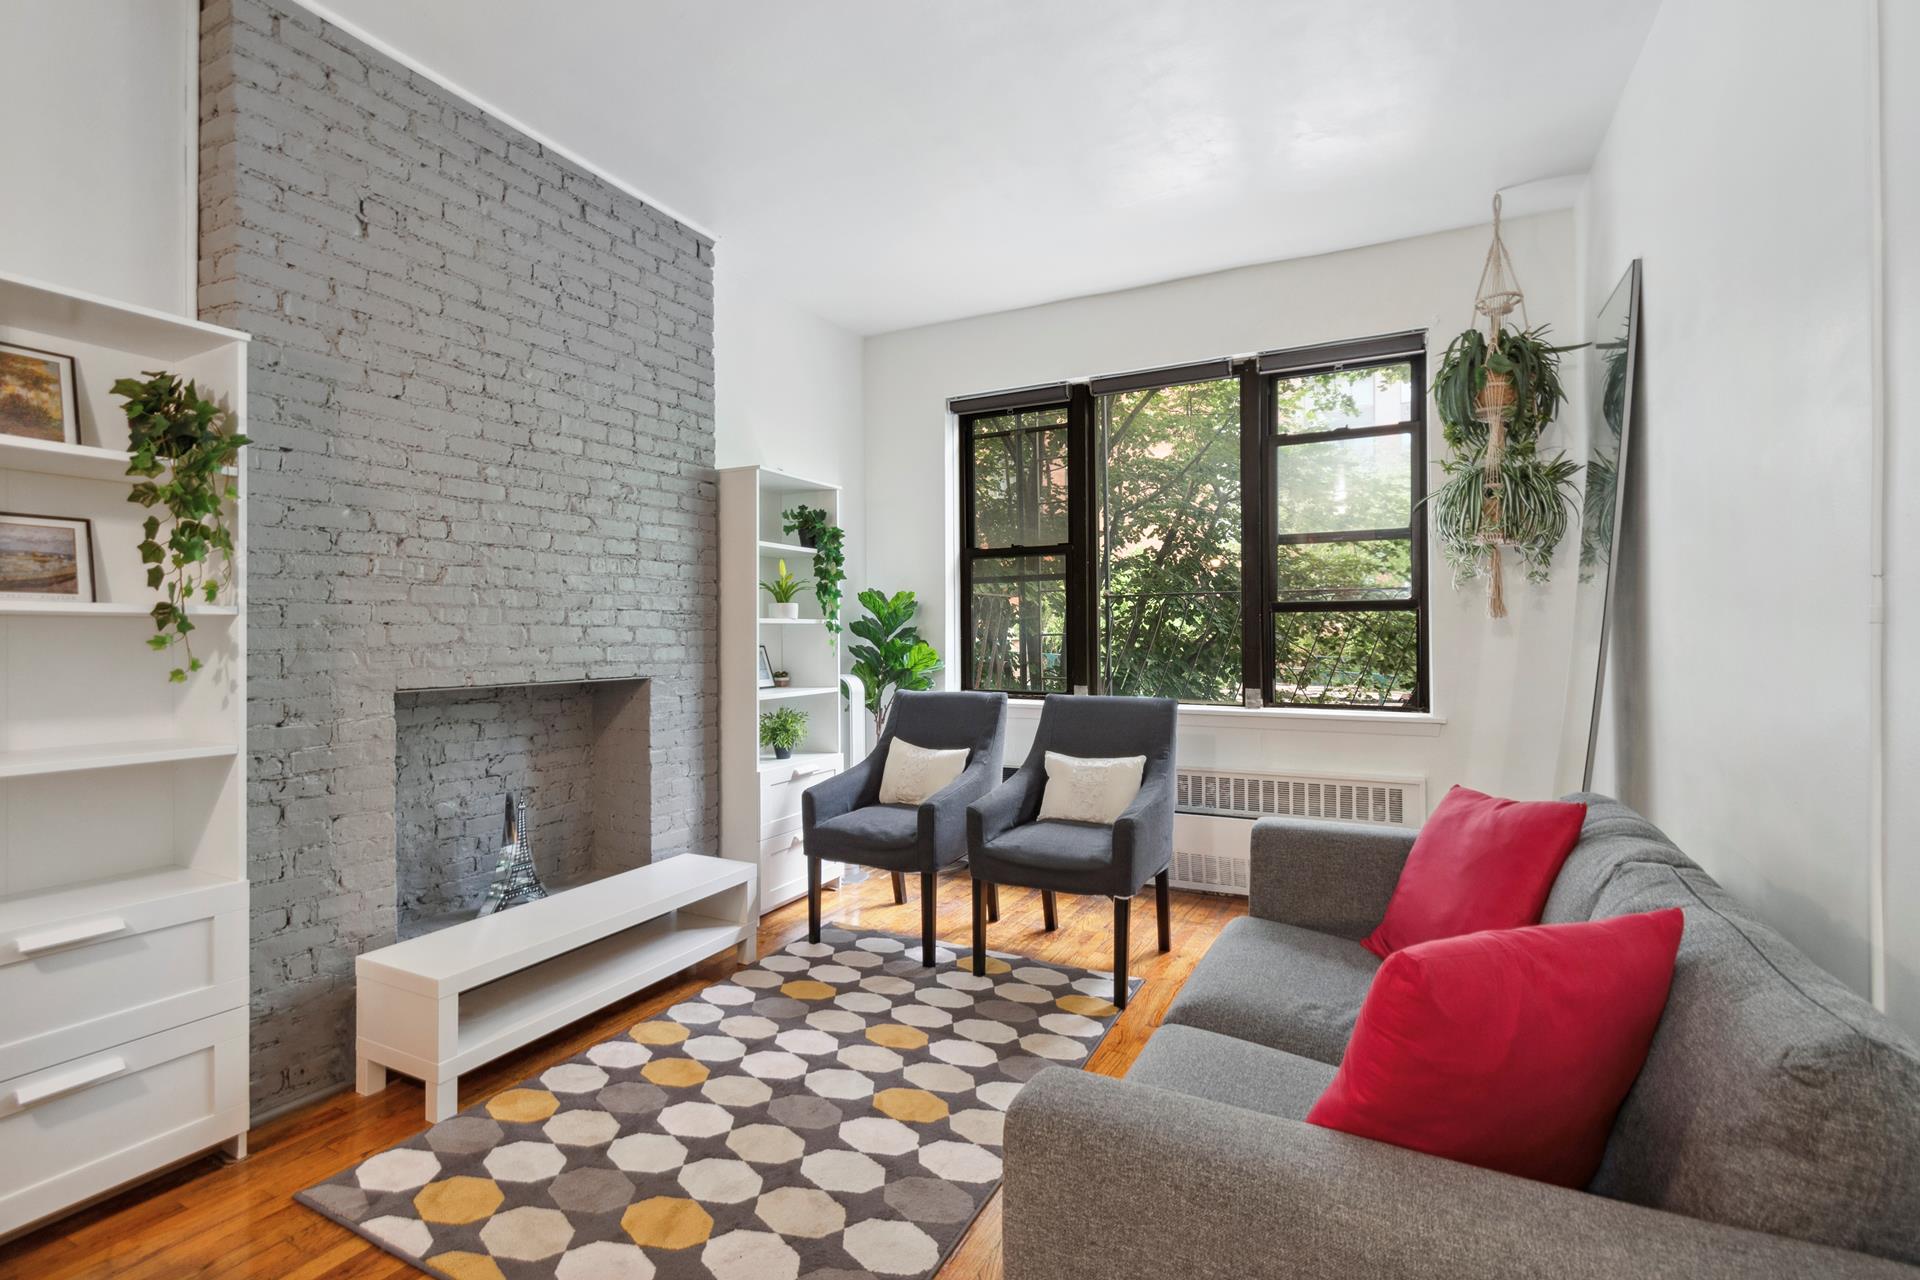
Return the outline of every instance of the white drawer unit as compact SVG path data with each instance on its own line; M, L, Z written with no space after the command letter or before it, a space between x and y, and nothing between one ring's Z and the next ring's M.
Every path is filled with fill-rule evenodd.
M223 1141L233 1141L236 1154L247 1116L247 1015L244 1009L235 1009L0 1082L0 1236Z
M27 1073L223 1011L247 1005L247 886L242 882L214 880L185 870L145 877L138 896L131 895L125 882L88 895L72 891L51 895L35 910L36 898L16 899L0 908L0 1010L0 1079Z
M168 677L185 655L147 650L157 600L138 550L149 511L128 501L131 434L116 381L166 370L227 410L232 432L247 431L247 334L0 273L0 342L71 358L73 434L53 441L0 433L0 510L84 518L90 526L90 592L0 600L0 1239L212 1147L242 1156L248 1124L249 957L246 538L247 452L232 467L225 515L235 543L218 601L190 604L197 671L179 682Z
M783 817L773 819L764 825L759 848L762 911L769 910L802 897L806 891L806 858L801 816L797 811ZM838 877L838 864L823 866L823 876Z

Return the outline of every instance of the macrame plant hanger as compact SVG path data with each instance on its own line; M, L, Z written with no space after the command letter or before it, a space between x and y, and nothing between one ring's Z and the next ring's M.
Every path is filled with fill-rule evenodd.
M1506 617L1501 548L1515 543L1504 531L1505 485L1503 466L1507 443L1507 424L1517 406L1518 390L1511 376L1488 368L1476 400L1476 417L1488 427L1484 453L1481 515L1477 540L1487 551L1489 576L1488 615L1496 619ZM1501 233L1501 196L1495 193L1492 203L1494 229L1474 302L1474 326L1484 317L1488 325L1488 357L1498 355L1504 321L1514 310L1520 311L1522 328L1529 327L1523 296Z

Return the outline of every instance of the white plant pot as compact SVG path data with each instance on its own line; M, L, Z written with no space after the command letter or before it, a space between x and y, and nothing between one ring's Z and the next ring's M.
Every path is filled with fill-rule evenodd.
M797 602L787 603L770 603L768 607L770 611L768 617L775 619L797 620L799 616L799 606Z

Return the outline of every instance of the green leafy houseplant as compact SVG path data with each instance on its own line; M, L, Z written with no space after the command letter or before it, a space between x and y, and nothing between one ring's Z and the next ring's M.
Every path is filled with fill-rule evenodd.
M801 545L815 549L813 589L821 608L830 643L837 643L836 638L842 629L839 616L841 585L845 578L844 530L832 523L825 509L799 506L782 512L783 530L798 537Z
M854 660L851 671L865 686L865 706L874 719L876 737L883 732L893 693L899 690L922 691L932 687L932 676L941 669L941 660L932 646L924 641L911 623L918 606L914 593L906 590L891 596L869 588L856 597L869 616L852 620L849 630L866 643L849 646Z
M759 722L759 738L761 745L771 748L776 759L786 759L790 757L792 749L804 736L809 718L806 712L791 706L783 706L760 713Z
M1571 524L1580 466L1559 453L1548 457L1539 451L1540 433L1554 420L1567 397L1558 371L1561 354L1577 347L1556 347L1545 341L1546 326L1533 329L1501 329L1493 341L1477 328L1464 331L1449 344L1435 375L1433 395L1453 457L1440 464L1448 479L1428 499L1433 508L1435 535L1459 586L1490 571L1500 546L1512 547L1533 583L1547 581L1554 552ZM1510 405L1497 468L1488 470L1489 408Z
M781 559L777 564L777 576L771 581L762 581L760 585L762 589L768 592L774 603L783 605L795 602L799 593L809 585L806 581L797 579L790 573L785 560Z
M200 395L195 383L164 372L146 372L141 379L125 378L115 381L111 393L122 398L129 423L131 460L126 474L142 478L131 489L129 500L153 511L143 523L139 553L147 569L147 585L165 595L150 611L157 631L145 643L158 652L180 644L187 661L171 670L169 680L183 683L204 664L192 654L189 603L218 604L222 587L231 581L234 545L229 504L239 490L228 470L249 438L232 430L232 414Z

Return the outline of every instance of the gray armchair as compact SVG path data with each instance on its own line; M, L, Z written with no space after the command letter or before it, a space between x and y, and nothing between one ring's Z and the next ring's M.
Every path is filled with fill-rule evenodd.
M1174 761L1178 704L1171 699L1056 695L1046 698L1035 740L1024 764L1002 787L967 808L968 842L974 893L974 972L983 974L986 956L987 894L994 884L1012 884L1041 890L1045 929L1057 928L1057 892L1112 897L1115 925L1115 1005L1126 1007L1131 897L1150 879L1156 882L1159 949L1171 948L1169 883L1175 801ZM1076 822L1036 821L1046 783L1045 756L1048 751L1084 758L1147 757L1140 790L1132 804L1110 827Z
M820 941L822 860L852 863L891 872L897 901L904 901L904 874L917 871L921 876L923 964L933 965L938 871L967 856L966 807L999 783L1002 773L1006 696L998 692L902 692L895 695L881 740L865 759L839 775L808 789L802 796L802 821L807 862L809 941ZM928 749L967 748L968 763L958 778L917 806L881 804L878 798L889 748L897 738Z

